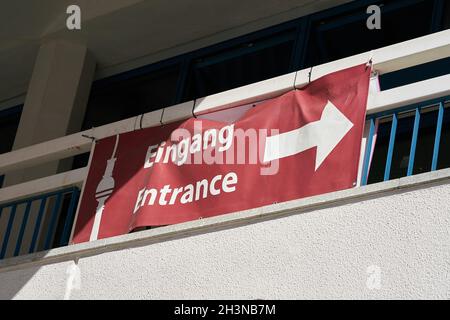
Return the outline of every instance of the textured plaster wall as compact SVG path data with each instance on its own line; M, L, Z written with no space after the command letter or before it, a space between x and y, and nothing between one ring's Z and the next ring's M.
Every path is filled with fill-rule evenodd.
M74 266L73 260L0 272L0 299L66 298L77 299L182 299L186 298L203 299L255 299L376 298L450 298L450 186L448 182L443 184L394 192L363 199L356 199L324 208L233 228L218 230L177 239L83 257L78 260L80 281L67 290L68 270Z

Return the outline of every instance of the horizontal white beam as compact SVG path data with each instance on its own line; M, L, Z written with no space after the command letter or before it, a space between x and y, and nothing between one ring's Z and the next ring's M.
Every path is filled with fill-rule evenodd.
M315 80L327 74L354 66L367 63L371 60L374 68L379 74L383 74L396 71L418 65L448 57L450 56L450 29L388 46L352 56L319 65L312 68L311 81ZM299 88L309 83L309 78L304 76L297 76L296 83L296 87Z
M161 122L162 109L144 114L141 122L141 115L98 127L55 139L12 151L8 153L0 154L0 175L6 172L34 166L44 163L69 157L90 151L93 139L100 139L114 135L139 129L141 125L147 127L159 125Z
M3 174L7 172L33 166L51 161L65 158L88 151L90 150L91 140L82 136L78 132L77 134L66 136L37 144L0 155L0 173Z
M182 103L172 106L165 108L164 109L163 115L161 120L161 124L165 124L187 119L193 116L194 101L187 101L189 102Z
M0 189L0 205L6 202L10 202L26 198L32 197L35 195L42 194L59 190L73 186L81 187L82 183L86 177L87 173L87 167L78 169L42 178L26 182Z
M416 103L450 95L450 74L414 83L369 95L369 98L367 110L367 114L372 114Z
M374 68L380 74L392 72L444 58L450 57L450 29L439 32L435 33L382 48L373 51L373 57L372 57Z
M293 89L296 75L296 71L292 73L288 74L251 84L205 97L196 100L194 111L196 115L213 111L220 110L236 106L244 105L271 98L278 96Z
M373 69L380 74L391 72L416 65L448 57L450 56L450 30L443 31L392 45L330 62L316 66L313 66L310 79L309 74L312 68L308 68L292 73L262 81L197 99L195 106L195 114L199 114L251 103L275 97L291 90L294 86L294 80L296 88L300 88L308 84L310 80L313 81L327 74L348 68L354 66L367 63L372 59Z
M89 150L92 142L88 137L99 139L121 133L181 120L188 118L194 113L196 115L204 113L257 102L278 96L294 88L294 83L297 88L306 85L309 81L310 68L212 95L193 101L187 102L120 121L74 134L49 141L0 155L0 174L10 171L34 166L39 164L80 154ZM386 73L450 56L450 29L440 32L349 57L313 67L310 80L314 80L326 74L364 63L372 59L374 69L381 73ZM381 92L372 96L369 102L368 112L372 113L385 110L399 106L448 94L449 81L445 76Z

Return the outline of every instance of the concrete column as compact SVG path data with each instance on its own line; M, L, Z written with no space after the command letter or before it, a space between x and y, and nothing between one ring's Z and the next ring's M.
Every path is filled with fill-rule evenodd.
M86 46L63 41L52 41L42 45L39 50L33 70L13 148L17 149L49 140L79 131L82 125L95 70L95 61L88 51ZM72 160L61 160L6 174L4 186L11 185L58 173L70 169ZM11 257L14 251L21 224L25 211L25 204L17 208L5 257ZM40 203L36 202L33 206L28 225L25 231L20 254L27 253L31 240L38 208L33 208ZM42 221L40 234L37 245L37 251L42 250L48 226L51 208L56 204L52 197L47 203L47 209ZM0 220L0 230L5 229L9 214L3 214Z
M55 40L44 44L40 47L28 89L24 106L14 144L13 149L17 149L80 131L95 70L95 61L85 45L72 43L59 40ZM65 169L69 169L71 162L65 161L60 161L33 168L7 174L5 178L5 186L14 184L54 174Z

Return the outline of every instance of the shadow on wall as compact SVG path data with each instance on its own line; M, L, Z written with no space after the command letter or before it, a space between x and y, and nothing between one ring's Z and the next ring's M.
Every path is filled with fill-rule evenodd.
M0 271L0 300L23 299L45 299L66 300L70 298L73 289L80 289L80 274L78 266L78 260L68 260L50 264L27 267L21 267L2 272ZM44 258L47 252L33 254L33 260L38 260ZM29 292L39 292L40 295L29 296ZM33 281L34 277L39 277L39 281ZM33 286L39 286L39 288L33 288Z
M0 272L0 300L8 300L12 299L26 286L30 279L37 274L39 270L39 266L30 268L22 269L21 272L17 272L17 270L6 272ZM38 299L40 297L35 297Z

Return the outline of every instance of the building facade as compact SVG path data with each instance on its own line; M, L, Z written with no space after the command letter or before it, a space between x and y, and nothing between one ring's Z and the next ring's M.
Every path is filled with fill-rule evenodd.
M220 1L161 1L119 0L106 2L74 1L43 2L28 5L4 4L0 16L0 159L0 298L5 299L192 299L405 298L450 298L450 186L450 2L441 0L343 1ZM191 117L198 109L221 109L258 102L304 86L325 74L365 63L373 68L357 184L354 188L249 210L68 246L94 140ZM75 3L81 15L80 29L67 27L77 11L66 10ZM368 25L379 8L380 28ZM18 17L12 23L8 15Z

